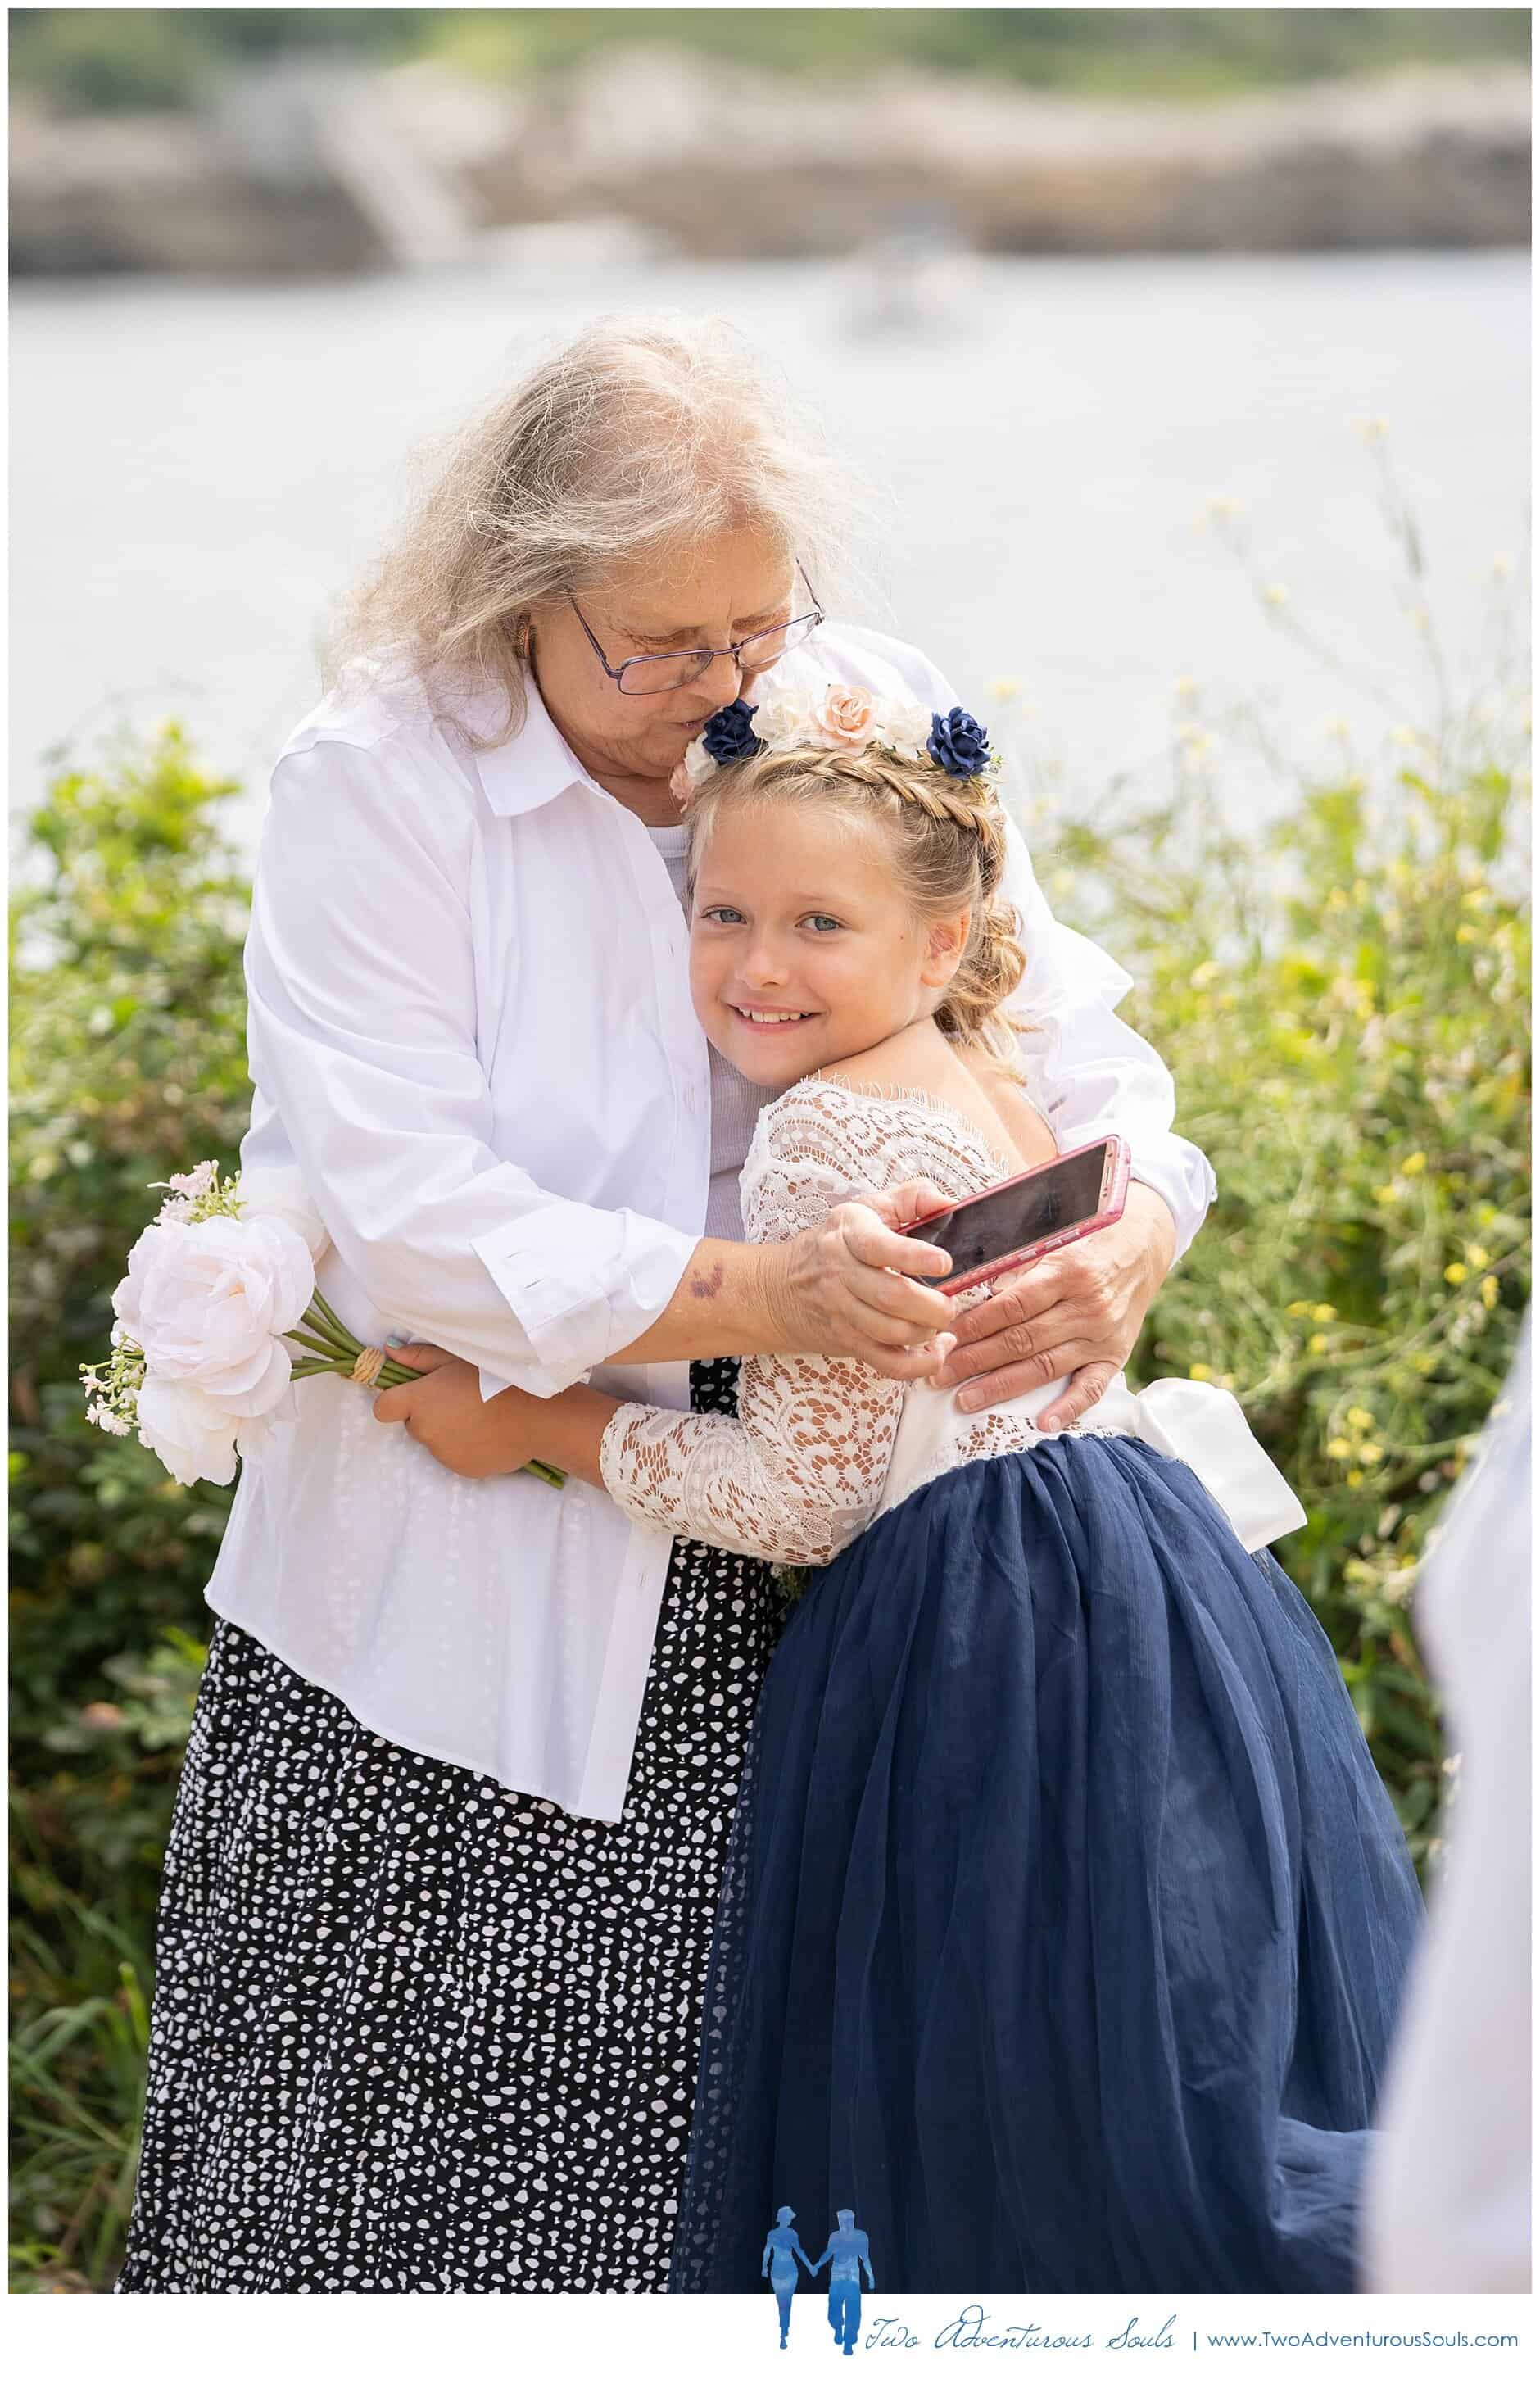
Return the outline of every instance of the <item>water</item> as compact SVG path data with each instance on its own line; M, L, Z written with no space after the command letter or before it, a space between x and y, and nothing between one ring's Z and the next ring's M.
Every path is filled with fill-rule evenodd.
M1333 714L1369 743L1427 711L1427 672L1401 611L1361 422L1382 416L1422 521L1435 615L1476 670L1489 659L1495 560L1524 568L1529 407L1528 259L1509 252L1261 258L994 260L963 266L943 313L906 330L862 331L860 279L838 264L662 266L583 275L577 292L486 262L440 274L295 289L139 280L18 285L13 299L13 804L35 798L43 753L68 739L80 751L115 720L182 715L212 764L243 778L249 835L273 752L314 698L316 636L328 601L383 537L404 491L405 454L512 376L535 345L607 307L651 305L724 312L786 366L893 498L878 620L925 647L987 719L991 681L1023 682L1022 734L1088 804L1116 772L1156 773L1172 739L1174 682L1190 677L1211 702L1261 699L1295 751L1322 751ZM1287 585L1290 609L1374 694L1295 651L1198 515L1216 492L1244 508L1265 579ZM1219 747L1220 787L1237 812L1269 797L1234 744Z

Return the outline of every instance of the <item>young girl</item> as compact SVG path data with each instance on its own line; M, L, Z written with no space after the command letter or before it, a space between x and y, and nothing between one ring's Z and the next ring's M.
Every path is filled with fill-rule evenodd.
M742 1362L736 1419L616 1403L590 1390L496 1401L503 1463L538 1454L597 1484L645 1525L816 1571L771 1662L746 1760L714 1938L688 2190L677 2221L675 2290L751 2291L776 2206L852 2207L895 2291L1350 2291L1360 2172L1421 1902L1400 1833L1323 1633L1264 1546L1305 1518L1225 1393L1199 1385L1114 1386L1076 1427L1049 1437L1034 1426L1062 1384L969 1415L927 1383L903 1386L848 1360L752 1356ZM690 832L692 997L708 1037L747 1077L786 1089L763 1111L740 1182L750 1238L787 1237L860 1187L925 1176L954 1201L1054 1155L1053 1136L1011 1077L1002 1011L1024 969L1014 913L997 899L1004 828L985 735L965 714L936 717L840 689L716 715L678 774Z

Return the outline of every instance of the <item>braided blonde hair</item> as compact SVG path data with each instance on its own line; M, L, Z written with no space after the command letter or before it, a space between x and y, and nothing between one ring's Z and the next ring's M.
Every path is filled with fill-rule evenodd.
M961 777L870 745L860 751L779 748L713 769L685 798L685 818L689 830L688 881L691 891L713 826L724 804L801 802L879 821L887 834L898 878L919 917L928 922L971 908L969 933L962 958L933 1014L941 1032L956 1046L983 1053L991 1066L1022 1084L1015 1035L1028 1024L1002 1009L1020 983L1026 964L1017 912L1000 893L1008 853L1005 813L987 776Z

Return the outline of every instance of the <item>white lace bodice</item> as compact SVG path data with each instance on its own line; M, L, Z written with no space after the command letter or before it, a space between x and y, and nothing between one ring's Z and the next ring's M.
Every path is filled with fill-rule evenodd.
M600 1465L609 1495L633 1516L681 1536L775 1561L822 1565L850 1544L882 1506L906 1405L921 1399L946 1412L948 1429L925 1434L926 1455L918 1467L905 1467L904 1494L938 1471L1039 1439L1022 1401L970 1417L954 1407L951 1393L893 1382L852 1359L753 1355L741 1363L736 1418L699 1416L635 1404L622 1405L603 1434ZM873 1092L829 1079L804 1079L762 1111L741 1174L746 1236L758 1243L789 1239L851 1197L925 1174L953 1200L967 1197L1020 1171L1020 1161L992 1147L968 1118L922 1094L901 1090ZM988 1285L958 1295L959 1310L987 1296ZM1033 1412L1046 1405L1054 1384L1031 1397Z

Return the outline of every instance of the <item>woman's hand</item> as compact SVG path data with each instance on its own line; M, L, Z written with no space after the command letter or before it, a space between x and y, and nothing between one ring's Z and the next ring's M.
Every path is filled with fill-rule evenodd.
M375 1401L373 1412L378 1422L400 1424L442 1465L466 1478L478 1479L516 1471L534 1459L555 1462L541 1445L540 1420L553 1404L512 1386L487 1402L480 1397L478 1369L429 1344L391 1348L391 1357L417 1371L422 1379L384 1391Z
M957 1347L935 1379L938 1388L962 1383L956 1405L970 1411L997 1404L1063 1376L1070 1378L1065 1393L1037 1419L1041 1429L1055 1431L1074 1422L1099 1399L1133 1349L1149 1309L1174 1260L1175 1227L1161 1196L1141 1184L1132 1184L1122 1220L1001 1281L990 1297L957 1316Z
M908 1382L932 1375L947 1352L935 1336L950 1331L952 1302L925 1282L950 1272L950 1259L929 1244L901 1237L893 1228L919 1221L951 1204L927 1179L916 1178L888 1191L866 1193L838 1205L823 1222L785 1243L764 1246L766 1300L784 1337L776 1345L784 1352L852 1357L890 1379Z

